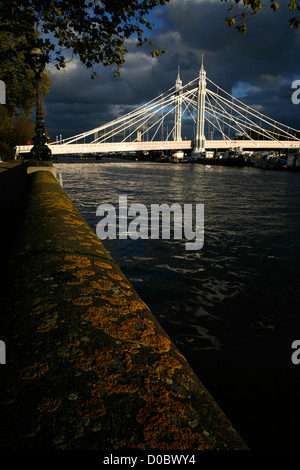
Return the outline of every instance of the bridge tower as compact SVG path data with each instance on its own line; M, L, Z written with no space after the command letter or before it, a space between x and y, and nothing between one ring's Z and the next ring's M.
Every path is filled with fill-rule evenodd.
M178 67L178 74L177 79L175 83L175 87L176 91L175 96L175 118L174 137L174 141L182 141L181 130L182 108L182 82L180 78L180 74L179 65Z
M196 157L201 155L205 150L205 136L204 132L205 116L205 110L206 88L206 71L204 70L203 59L203 54L202 57L202 63L201 68L199 72L198 93L197 108L197 124L196 133L195 146L192 154Z

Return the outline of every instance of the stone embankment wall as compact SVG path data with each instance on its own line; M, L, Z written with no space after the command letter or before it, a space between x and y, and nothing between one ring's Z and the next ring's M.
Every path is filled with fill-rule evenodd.
M5 424L1 445L7 449L114 450L202 450L247 449L246 445L157 321L68 197L53 175L48 171L38 171L28 175L27 194L24 204L24 212L18 223L18 234L8 267L5 306L3 313L7 359L5 367L5 383L1 384L1 398Z

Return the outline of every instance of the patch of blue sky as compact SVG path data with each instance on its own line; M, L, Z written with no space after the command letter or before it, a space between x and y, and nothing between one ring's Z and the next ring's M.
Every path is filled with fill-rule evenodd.
M252 85L249 83L242 81L238 81L232 88L231 93L235 98L239 99L247 97L253 90L257 89L257 86Z

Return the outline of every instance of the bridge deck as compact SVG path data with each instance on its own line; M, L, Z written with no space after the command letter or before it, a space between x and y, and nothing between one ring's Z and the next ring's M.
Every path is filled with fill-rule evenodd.
M161 141L139 142L120 142L89 144L59 144L53 143L49 145L53 154L79 154L95 153L126 152L151 151L159 150L163 151L172 150L188 150L192 149L192 141L188 140L180 141ZM295 149L300 148L300 141L296 140L283 140L279 141L263 140L252 141L248 140L206 140L205 145L206 149L224 150L230 148L239 148L246 150ZM16 154L29 153L33 145L16 146Z

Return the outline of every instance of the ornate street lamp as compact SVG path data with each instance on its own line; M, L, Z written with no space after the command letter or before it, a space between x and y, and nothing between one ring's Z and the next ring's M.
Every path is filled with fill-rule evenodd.
M28 55L28 61L32 69L35 73L36 79L36 128L35 126L36 135L33 139L34 145L30 153L34 160L51 160L51 150L46 144L48 140L47 136L45 134L45 130L43 116L41 96L41 74L45 67L46 57L43 53L39 47L33 47Z

